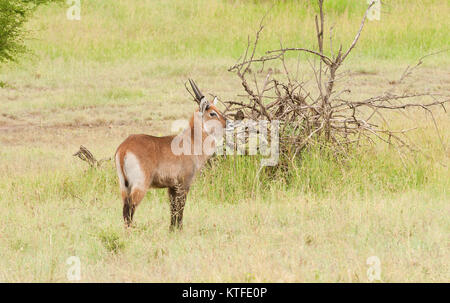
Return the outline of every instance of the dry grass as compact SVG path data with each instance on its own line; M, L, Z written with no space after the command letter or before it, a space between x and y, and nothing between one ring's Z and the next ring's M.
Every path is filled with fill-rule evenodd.
M208 25L213 38L200 46L185 42L186 58L175 51L163 57L161 49L167 41L186 41L178 24L179 12L164 17L155 13L151 18L145 18L147 2L131 7L118 0L117 8L92 0L93 6L106 6L103 11L91 6L85 9L85 23L66 24L57 8L42 9L43 16L30 23L40 29L39 39L31 43L39 60L24 61L22 65L3 66L0 79L10 86L0 90L0 281L66 282L66 259L73 255L80 257L82 266L82 281L259 282L324 281L367 282L367 258L374 255L380 257L382 282L449 281L449 192L449 116L441 111L436 114L444 145L439 141L429 116L417 111L408 111L406 116L390 117L399 128L419 127L411 136L421 147L424 153L401 156L383 145L355 153L353 158L342 165L315 151L305 155L301 165L294 169L290 185L281 178L255 180L257 159L230 159L219 162L200 176L188 198L183 232L169 233L169 208L165 191L155 190L149 193L136 213L136 227L130 231L123 230L120 199L113 163L107 163L101 170L92 170L72 155L82 143L99 158L109 157L121 141L131 133L142 132L160 135L168 133L170 121L188 116L194 107L183 87L183 81L192 76L202 89L229 100L241 92L239 81L225 71L245 46L247 33L252 33L263 9L247 4L204 2L208 10L219 14L218 19L244 31L228 49L229 32L220 41L217 20L206 15L189 22ZM425 18L417 26L422 29L416 38L406 37L399 46L377 56L381 49L377 45L388 33L369 28L362 38L361 51L347 67L353 71L349 80L355 95L362 97L388 89L389 82L399 77L405 67L401 61L413 62L404 47L421 40L426 48L425 36L435 31L445 39L447 33L438 28L445 26L448 4L436 2L427 11L419 4L411 7L411 17L386 20L385 26L396 35L411 35L411 20ZM431 59L413 80L410 90L450 91L450 71L447 66L448 54ZM166 42L156 42L159 51L147 52L146 43L154 43L154 36L141 40L152 28L152 22L167 22L175 32ZM291 21L299 28L312 20L307 13L302 19L289 10L293 14L283 19L273 19L280 32L291 31ZM361 18L345 11L339 16L345 37L355 34L349 29ZM102 39L113 24L130 24L109 38ZM138 41L129 58L121 47L132 41ZM144 22L139 39L128 33ZM122 13L134 10L137 19L129 21ZM249 12L254 23L238 19ZM185 15L198 10L190 6L184 10ZM270 32L267 44L275 37L279 32ZM442 21L431 27L430 18ZM245 8L237 16L235 6ZM69 47L77 36L77 48ZM114 53L111 48L124 38ZM207 35L206 25L198 34ZM106 58L97 57L105 49ZM399 24L399 33L392 28ZM287 12L281 8L276 14ZM152 59L154 53L161 59Z
M324 169L330 163L320 157L307 160L312 164L299 173L309 181L299 180L305 187L289 188L277 182L267 183L270 188L252 195L246 184L239 184L234 173L234 165L218 167L201 176L188 199L184 232L173 234L168 233L169 210L165 191L151 191L136 213L137 227L130 232L123 231L119 195L113 166L111 162L99 171L89 170L86 164L71 156L81 144L87 145L99 158L110 156L118 144L130 133L139 132L165 134L170 118L148 121L144 118L156 109L179 118L186 116L192 106L182 86L177 88L175 78L166 78L167 83L173 82L173 98L182 100L172 112L175 101L164 107L122 100L124 104L113 107L105 105L38 111L17 107L16 118L2 117L0 180L2 219L0 234L0 281L66 281L66 258L74 254L82 259L82 281L366 281L366 258L376 254L382 261L382 281L448 281L448 220L443 214L449 212L448 185L448 157L442 150L431 125L431 120L422 113L409 113L410 119L403 118L399 126L418 125L422 127L413 134L430 158L408 159L408 169L403 170L397 155L388 153L382 145L368 159L379 157L379 161L366 163L356 162L339 175L334 175L335 168ZM399 73L395 70L382 75L361 73L354 77L359 90L367 92L382 88ZM428 69L434 76L431 87L449 87L445 69ZM440 113L438 119L444 139L448 143L448 115ZM219 87L222 91L234 84L230 74L225 74ZM238 173L248 180L254 170L239 166ZM71 117L81 115L84 119L81 124ZM417 83L428 85L431 75ZM16 92L22 98L33 90ZM99 116L107 122L95 124ZM204 74L199 81L208 83ZM134 113L136 119L125 120ZM208 78L213 84L220 81Z
M448 223L441 211L448 210L448 201L429 193L410 191L398 195L357 199L349 197L335 197L319 200L282 193L282 199L274 196L266 201L243 199L234 204L213 204L201 198L195 201L191 198L186 211L186 229L181 233L172 234L168 232L168 205L152 193L137 214L138 225L128 234L119 221L119 202L111 195L82 202L68 197L61 201L11 204L3 215L7 225L2 228L2 253L0 277L3 281L67 281L65 274L68 268L64 261L71 255L79 256L82 263L82 281L218 282L285 282L312 281L367 282L367 257L377 255L382 263L382 281L389 282L410 281L448 281L448 249L446 245ZM27 224L17 224L25 219Z

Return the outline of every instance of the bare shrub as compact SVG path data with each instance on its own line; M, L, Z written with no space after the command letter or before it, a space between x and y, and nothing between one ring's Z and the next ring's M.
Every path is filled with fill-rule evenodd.
M291 160L309 145L329 145L336 151L346 154L351 146L359 146L363 141L373 143L378 139L400 149L404 147L414 149L413 145L405 135L409 129L393 130L385 118L386 112L398 112L410 108L420 108L430 113L434 120L432 107L440 106L445 110L444 104L449 101L448 97L427 92L396 92L395 86L399 87L422 62L422 57L417 65L407 68L399 80L392 83L393 87L379 95L356 101L351 97L351 86L338 91L335 84L349 74L338 72L357 44L363 30L368 11L374 3L369 5L353 40L345 51L341 45L337 51L333 50L332 28L330 28L329 55L324 52L324 42L325 19L323 9L323 0L318 0L319 12L315 17L317 40L317 49L312 49L297 47L281 47L275 50L268 50L264 56L256 57L255 54L260 37L263 30L264 16L252 44L249 39L244 55L228 70L238 75L245 93L242 99L224 102L227 106L226 113L230 115L239 115L243 118L257 120L280 121L280 156ZM314 62L309 60L316 89L306 86L304 81L298 81L299 67L298 59L295 73L291 71L292 67L287 64L286 57L287 53L306 53L314 58ZM419 99L429 99L428 103L418 103ZM257 74L264 74L263 80L258 80ZM277 62L280 70L273 67Z

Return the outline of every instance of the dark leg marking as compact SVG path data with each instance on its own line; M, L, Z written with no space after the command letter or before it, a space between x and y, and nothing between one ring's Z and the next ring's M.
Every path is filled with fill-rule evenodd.
M182 229L183 212L184 210L187 194L189 190L180 186L175 186L168 189L170 201L171 219L170 230L172 231L176 228L180 230Z

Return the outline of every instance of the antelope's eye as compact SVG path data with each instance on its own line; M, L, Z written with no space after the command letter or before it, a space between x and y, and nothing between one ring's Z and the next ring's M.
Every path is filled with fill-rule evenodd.
M213 117L217 116L217 113L213 112L210 112L210 117Z

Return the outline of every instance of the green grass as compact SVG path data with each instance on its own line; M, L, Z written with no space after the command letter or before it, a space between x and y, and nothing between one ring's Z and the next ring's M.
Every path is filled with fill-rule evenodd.
M299 192L310 195L315 199L330 198L339 196L366 197L371 197L375 195L388 195L415 190L433 189L438 192L444 190L448 185L448 172L442 164L432 165L433 161L429 159L422 153L405 156L393 155L391 150L375 151L371 148L363 148L358 151L350 151L346 158L335 157L332 152L325 149L317 150L313 149L304 151L302 155L292 163L288 163L288 170L271 172L270 168L260 170L261 157L230 156L217 158L213 161L211 166L206 169L195 188L195 193L208 198L212 202L221 203L226 202L234 204L239 197L264 198L271 197L272 192Z
M430 116L414 110L386 117L396 129L419 128L408 136L421 151L401 153L382 144L351 150L346 158L336 158L328 149L308 149L284 171L260 170L260 157L218 157L198 176L189 193L182 232L169 233L169 208L166 190L150 190L136 212L134 229L123 229L122 206L113 162L107 162L99 169L93 169L72 156L82 143L99 159L112 156L118 145L131 133L168 134L173 120L189 117L194 107L182 85L187 78L193 77L204 92L217 94L226 101L242 93L239 79L226 71L245 50L248 34L252 39L260 19L272 5L272 1L82 1L82 21L66 21L64 6L41 7L26 27L32 31L28 46L34 53L15 64L2 65L0 72L0 281L23 282L67 282L67 257L78 256L81 262L81 281L226 282L368 282L366 259L377 255L381 261L381 279L386 282L447 282L448 277L449 192L448 149L450 120L447 113L436 109L434 113L442 138L441 143ZM355 98L363 98L391 89L389 81L399 78L407 64L413 64L424 54L448 47L449 1L407 1L385 1L380 21L368 22L358 45L345 68L357 72L346 82L337 83L336 89L349 85ZM314 7L310 1L281 1L274 6L267 17L259 52L278 47L280 37L286 46L314 46ZM351 43L364 11L365 1L330 1L326 2L327 26L334 25L335 45ZM448 52L427 59L407 89L445 93L449 91ZM301 67L308 71L308 61L301 61Z
M279 47L280 39L285 46L312 47L316 46L314 16L317 10L315 2L309 1L284 1L272 6L272 1L214 1L206 0L188 1L141 1L132 5L127 1L108 2L91 0L82 2L81 22L69 21L65 19L65 7L57 6L41 8L35 19L28 26L36 35L30 46L38 54L44 54L53 60L60 58L67 61L82 60L104 62L121 61L136 58L143 60L152 60L164 58L188 58L192 60L207 60L211 58L238 58L245 50L248 36L253 38L261 18L272 7L267 17L259 48L259 52ZM364 37L358 46L358 60L366 58L385 60L399 59L406 60L416 59L428 53L448 48L449 34L449 22L447 17L450 11L449 1L415 1L401 0L403 1L386 1L382 8L381 21L368 21L364 33ZM328 41L329 27L334 26L335 49L341 42L345 49L352 41L366 8L365 1L326 1L327 27L325 41Z
M168 232L169 213L166 190L151 190L137 211L135 227L130 231L123 230L121 208L114 166L109 162L101 169L88 169L84 163L71 161L56 171L28 173L13 179L1 179L3 218L0 258L0 278L5 281L66 281L65 274L68 268L64 261L72 254L81 258L83 281L238 281L247 282L270 281L366 281L366 258L374 254L382 260L382 280L387 282L402 281L446 281L447 250L443 244L449 228L448 219L440 214L448 212L448 172L428 161L420 158L404 167L399 160L380 153L374 162L371 155L360 155L342 164L313 151L303 158L292 184L286 184L280 179L253 178L260 162L256 158L220 159L201 175L191 190L185 214L185 227L183 232L172 234ZM43 154L34 156L38 162L52 156Z

